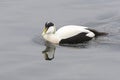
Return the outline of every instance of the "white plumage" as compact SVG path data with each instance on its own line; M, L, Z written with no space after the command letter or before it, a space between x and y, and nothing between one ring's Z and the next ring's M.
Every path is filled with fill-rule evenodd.
M69 26L64 26L58 30L57 30L55 34L61 38L61 39L65 39L70 37L73 36L74 36L80 33L84 32L88 33L85 35L89 37L94 37L96 35L94 33L88 30L87 31L87 27L81 26L71 25L67 25Z

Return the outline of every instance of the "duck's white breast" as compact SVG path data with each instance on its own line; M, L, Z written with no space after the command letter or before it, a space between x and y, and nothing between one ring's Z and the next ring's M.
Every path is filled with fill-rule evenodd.
M55 34L59 37L59 38L64 39L71 37L83 32L88 32L90 31L85 29L88 27L81 26L71 25L67 25L69 26L64 26L58 30L57 30Z

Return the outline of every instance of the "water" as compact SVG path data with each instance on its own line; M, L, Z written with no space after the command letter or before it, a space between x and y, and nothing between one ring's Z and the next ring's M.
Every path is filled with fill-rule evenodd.
M120 12L119 10L120 6L120 1L118 0L91 0L93 1L85 0L62 0L58 1L54 0L47 1L49 0L0 0L0 79L3 80L81 80L119 80L120 69ZM64 25L72 24L75 25L82 25L102 31L105 31L109 33L109 36L101 38L95 41L92 41L88 46L84 48L78 47L67 47L57 46L55 52L55 57L54 59L50 61L46 61L42 52L45 48L44 42L41 37L42 27L43 29L45 21L49 21L54 22L58 29L59 28Z

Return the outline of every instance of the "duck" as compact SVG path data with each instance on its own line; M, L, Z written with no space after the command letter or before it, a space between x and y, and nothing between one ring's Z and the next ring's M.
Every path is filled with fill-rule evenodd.
M65 44L74 44L85 43L91 41L91 40L100 36L105 36L109 33L104 32L100 32L94 29L89 28L84 26L72 25L67 25L62 27L56 31L56 25L55 27L54 23L50 22L46 22L45 25L45 26L42 32L42 36L44 39L44 40L54 44L60 44L58 45Z

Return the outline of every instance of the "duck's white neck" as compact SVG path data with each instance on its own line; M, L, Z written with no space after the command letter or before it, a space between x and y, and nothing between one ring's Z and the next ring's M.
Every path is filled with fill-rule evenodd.
M44 31L42 35L44 39L50 42L55 44L59 44L60 39L59 38L56 34L55 35L56 30L54 25L53 27L50 27L45 33Z

